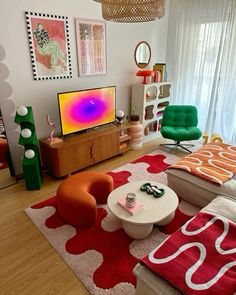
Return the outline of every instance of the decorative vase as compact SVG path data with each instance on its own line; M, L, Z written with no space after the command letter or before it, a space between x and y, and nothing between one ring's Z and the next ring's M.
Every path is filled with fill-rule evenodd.
M141 149L142 147L143 125L139 122L139 116L137 115L132 115L131 117L130 126L128 129L128 133L131 137L131 138L129 142L129 146L134 150Z
M157 122L153 123L153 129L156 133L157 129Z
M149 133L149 127L147 125L144 129L144 134L146 137Z

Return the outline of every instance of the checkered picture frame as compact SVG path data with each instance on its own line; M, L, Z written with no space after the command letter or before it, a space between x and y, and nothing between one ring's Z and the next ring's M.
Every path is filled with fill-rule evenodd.
M71 60L70 49L71 45L70 44L69 37L68 18L64 16L61 16L43 13L39 13L29 12L25 12L25 13L27 29L29 45L30 53L32 64L33 76L34 80L50 80L55 79L72 78L72 73ZM31 19L35 17L49 20L63 20L64 22L65 34L66 50L67 52L66 73L60 74L52 74L48 75L46 74L40 75L38 72L36 56L35 54L36 50L33 40L34 36L31 24Z

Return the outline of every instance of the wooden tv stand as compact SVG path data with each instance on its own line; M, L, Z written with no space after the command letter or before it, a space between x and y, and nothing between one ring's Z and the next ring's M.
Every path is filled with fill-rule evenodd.
M43 167L47 169L49 173L56 177L61 177L89 166L129 150L128 142L130 137L127 133L127 129L130 125L125 125L119 126L114 125L101 127L96 129L90 130L82 134L69 135L65 138L63 138L63 142L50 144L47 138L40 140L40 146L41 158Z

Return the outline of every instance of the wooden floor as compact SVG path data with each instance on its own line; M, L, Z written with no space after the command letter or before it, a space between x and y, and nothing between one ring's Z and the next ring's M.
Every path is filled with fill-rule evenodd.
M55 179L45 174L43 186L41 190L33 191L26 191L24 181L19 182L0 191L0 290L0 295L22 295L38 295L49 295L84 295L89 293L80 282L67 265L33 224L24 212L24 209L42 200L55 195L56 190L59 184L62 180ZM157 140L143 145L143 149L135 151L131 151L86 169L86 171L91 170L106 172L118 167L135 159L143 155L151 152L159 148Z

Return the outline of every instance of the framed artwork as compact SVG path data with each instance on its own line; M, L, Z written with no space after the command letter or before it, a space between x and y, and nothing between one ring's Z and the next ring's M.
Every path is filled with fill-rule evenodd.
M25 12L30 51L32 63L33 74L34 80L43 80L67 78L72 78L70 51L69 34L67 17L48 14L41 13Z
M106 25L104 21L96 21L76 18L75 20L76 34L77 50L79 71L79 75L82 76L98 75L102 75L106 74Z

